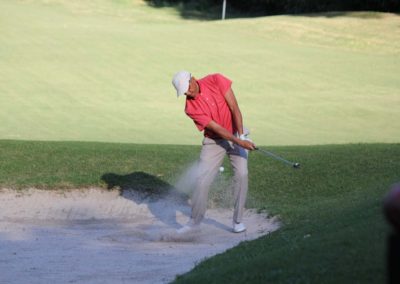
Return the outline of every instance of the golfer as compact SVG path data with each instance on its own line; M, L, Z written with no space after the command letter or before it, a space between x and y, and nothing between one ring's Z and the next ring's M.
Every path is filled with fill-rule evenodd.
M251 140L247 138L248 131L244 130L241 112L231 87L232 81L220 74L212 74L198 80L186 71L180 71L174 75L172 83L177 92L177 96L186 95L185 113L193 120L199 131L204 131L204 138L198 164L198 171L192 198L192 209L190 222L177 232L183 233L191 230L200 224L206 212L209 189L223 161L225 155L228 154L234 173L234 196L235 200L233 220L233 232L239 233L245 231L247 227L241 222L248 189L248 170L247 166L248 150L254 150L255 146Z

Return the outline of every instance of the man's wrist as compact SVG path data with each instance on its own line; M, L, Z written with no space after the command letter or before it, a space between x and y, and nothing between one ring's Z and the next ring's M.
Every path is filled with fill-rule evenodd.
M236 144L240 144L240 143L242 140L238 137L234 135L232 135L231 141Z

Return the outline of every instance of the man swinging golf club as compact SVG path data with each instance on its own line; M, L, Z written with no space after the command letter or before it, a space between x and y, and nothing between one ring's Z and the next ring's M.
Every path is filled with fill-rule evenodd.
M233 232L239 233L245 231L247 227L241 222L248 189L248 170L247 166L248 150L255 150L254 142L247 138L248 132L243 126L242 115L231 87L232 81L220 74L212 74L198 80L186 71L180 71L174 75L172 83L177 92L177 96L186 95L185 113L193 120L199 131L204 131L204 138L198 164L195 186L192 197L192 207L191 218L187 225L178 230L179 233L189 232L201 223L205 215L209 189L223 161L225 154L228 154L234 173L234 196L235 200L233 220Z

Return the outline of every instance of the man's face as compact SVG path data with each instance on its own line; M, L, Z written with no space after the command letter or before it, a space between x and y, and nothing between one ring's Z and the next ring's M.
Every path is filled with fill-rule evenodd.
M195 78L193 77L192 76L189 82L189 86L188 91L184 94L188 97L191 98L195 98L199 92L199 87L197 83Z

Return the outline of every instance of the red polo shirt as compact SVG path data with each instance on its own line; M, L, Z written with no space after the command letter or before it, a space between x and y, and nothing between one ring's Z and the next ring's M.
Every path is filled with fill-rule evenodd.
M231 86L232 81L220 74L211 74L197 81L200 88L199 94L194 99L187 97L186 100L185 113L193 120L200 132L204 130L204 136L211 138L220 138L214 133L204 128L213 120L233 134L237 130L233 128L232 119L232 115L224 97Z

